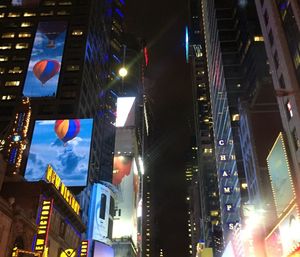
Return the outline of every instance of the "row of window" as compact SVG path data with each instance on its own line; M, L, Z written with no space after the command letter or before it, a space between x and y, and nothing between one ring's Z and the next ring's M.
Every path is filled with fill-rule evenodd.
M26 13L14 12L9 12L7 15L8 18L12 18L27 17L33 17L37 15L36 13L32 13L24 12ZM55 12L51 10L52 11L43 12L39 13L40 16L44 16L63 15L68 15L72 14L68 11L64 10L62 10ZM4 18L5 17L5 13L0 13L0 18Z
M16 43L14 47L13 44L1 44L0 46L0 50L7 50L15 48L16 49L25 49L29 48L29 43Z

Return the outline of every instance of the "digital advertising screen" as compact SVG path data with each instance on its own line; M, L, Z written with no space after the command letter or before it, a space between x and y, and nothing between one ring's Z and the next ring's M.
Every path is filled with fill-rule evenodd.
M111 199L115 199L113 192L107 187L103 184L95 183L93 187L90 205L89 216L88 235L90 239L96 240L102 242L106 244L111 244L111 240L109 237L109 225L110 213Z
M127 127L134 126L135 124L135 97L118 97L117 102L117 108L116 123L116 127Z
M35 124L26 167L24 176L27 181L37 181L42 180L45 174L48 164L50 164L67 187L72 186L85 186L87 182L91 141L93 125L93 119L71 119L67 120L37 120Z
M265 244L267 255L269 257L276 257L283 256L283 251L280 234L278 227L276 228L275 228L265 240Z
M280 235L281 242L284 256L288 256L293 250L299 246L300 242L300 222L298 208L297 210L296 204L288 213L283 219L280 223L279 227Z
M226 247L222 256L223 257L234 257L236 256L234 252L233 246L231 241L230 240Z
M116 204L116 212L114 218L113 234L113 238L131 237L136 247L137 245L137 233L138 229L137 220L137 213L138 205L139 201L138 196L139 177L137 167L135 160L131 157L119 156L115 156L114 162L113 173L113 184L117 187L118 191L117 199Z
M94 252L93 256L96 257L114 257L114 252L113 248L109 246L99 242L97 242L95 240L94 245Z
M268 169L271 181L272 189L276 207L277 214L278 218L282 213L289 205L295 197L293 186L290 174L290 168L282 133L280 133L275 142L267 158Z
M37 31L35 36L29 64L23 90L23 95L29 97L55 97L57 91L59 76L61 65L64 48L67 26L67 22L63 21L53 21L45 22L47 21L38 23Z

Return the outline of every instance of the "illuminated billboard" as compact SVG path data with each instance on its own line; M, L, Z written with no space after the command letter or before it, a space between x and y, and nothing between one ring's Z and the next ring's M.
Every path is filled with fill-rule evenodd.
M93 186L92 194L90 204L89 214L88 235L89 239L97 240L106 244L111 244L112 228L112 222L115 209L114 206L114 202L115 196L111 189L104 185L95 183Z
M115 156L114 166L113 170L113 181L118 190L117 200L116 205L116 212L114 217L113 236L114 239L125 237L131 237L133 242L137 247L137 235L138 231L137 218L137 212L139 200L138 198L139 184L139 177L136 162L132 158L123 156L127 160L123 166L122 161L116 161L116 158L121 159L121 156Z
M90 150L93 123L93 119L74 119L72 120L37 120L35 124L27 164L25 171L25 179L28 181L38 181L43 179L49 163L66 186L85 186L87 181Z
M267 158L268 168L271 181L272 189L276 207L278 218L282 213L289 205L295 197L293 186L290 174L290 168L285 147L284 141L282 133L280 133L275 142Z
M93 256L96 257L114 257L114 252L113 248L109 246L102 243L96 242L95 240L94 245L94 249Z
M279 227L281 243L283 251L283 256L288 256L300 243L300 224L299 213L297 209L296 205L288 212L280 223Z
M117 108L116 123L116 127L130 127L135 125L135 97L118 97L117 102Z
M48 22L39 22L32 49L31 55L23 90L23 95L29 97L53 97L56 95L61 64L66 34L67 23L63 21L52 21Z

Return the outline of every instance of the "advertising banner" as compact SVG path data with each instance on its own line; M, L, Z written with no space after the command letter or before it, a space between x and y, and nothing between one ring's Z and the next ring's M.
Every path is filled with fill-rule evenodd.
M34 129L24 178L28 181L38 181L43 179L49 163L66 186L85 186L87 182L89 160L91 140L92 135L93 119L76 119L72 120L36 120Z
M111 244L111 238L110 232L112 223L110 220L112 221L114 208L114 198L115 198L114 194L106 185L94 183L93 187L92 194L90 205L89 216L88 235L89 239L97 240L106 244Z
M29 64L23 90L23 95L29 97L55 97L57 91L59 76L64 48L67 27L67 23L64 21L52 21L46 22L47 21L38 23L38 26L34 41Z
M117 108L116 123L116 127L130 127L135 125L135 97L118 97L117 102Z
M288 160L282 133L280 133L275 142L267 158L268 167L275 203L276 204L277 216L279 217L283 212L289 205L295 197L295 195L291 178L290 171L289 161Z
M130 157L122 156L127 159L124 166L118 162L114 161L114 170L113 177L114 184L118 189L119 192L117 198L116 211L114 219L113 234L113 238L120 238L124 237L131 238L136 247L137 245L137 216L138 202L139 178L136 164L135 160ZM121 158L121 156L117 156L114 158Z

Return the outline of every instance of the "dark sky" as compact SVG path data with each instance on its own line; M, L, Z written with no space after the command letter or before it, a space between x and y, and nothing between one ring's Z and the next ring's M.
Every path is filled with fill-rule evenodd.
M184 153L189 145L191 132L190 125L190 119L192 111L190 73L185 61L184 40L184 29L187 19L187 1L183 0L173 1L159 0L128 0L126 16L127 31L145 39L149 48L149 63L147 75L151 82L150 98L152 105L153 121L152 125L151 146L148 150L149 158L149 168L154 175L151 179L155 185L155 194L157 217L157 222L159 230L159 241L166 257L185 257L187 253L187 212L185 202L186 193L184 173Z

